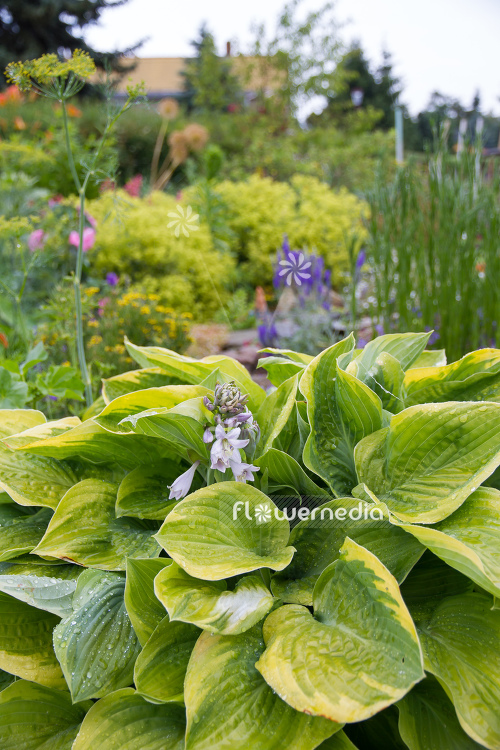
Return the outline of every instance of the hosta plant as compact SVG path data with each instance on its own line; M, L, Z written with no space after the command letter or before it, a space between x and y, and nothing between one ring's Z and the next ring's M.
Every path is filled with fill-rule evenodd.
M351 335L314 357L288 350L267 350L261 362L273 387L266 393L238 362L222 355L196 360L161 348L126 345L140 368L104 381L101 397L84 416L48 421L39 410L0 410L0 746L8 750L249 750L372 750L382 748L467 750L500 747L500 494L496 469L500 464L500 350L485 349L446 365L444 352L426 351L428 334L382 335L360 350Z

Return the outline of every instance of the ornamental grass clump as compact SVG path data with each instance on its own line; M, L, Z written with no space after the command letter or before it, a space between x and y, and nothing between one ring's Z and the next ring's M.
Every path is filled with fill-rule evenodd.
M155 750L338 750L386 747L417 749L500 747L500 553L500 349L481 349L447 365L443 351L427 351L428 332L382 335L359 350L352 334L313 357L293 350L266 349L261 363L274 387L266 393L237 361L220 354L199 360L159 347L125 346L139 368L104 380L101 395L84 416L48 421L39 410L6 409L0 412L0 747L118 750L127 747Z

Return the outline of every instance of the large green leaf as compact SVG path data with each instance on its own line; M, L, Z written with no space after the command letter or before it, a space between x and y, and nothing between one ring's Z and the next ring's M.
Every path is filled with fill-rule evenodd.
M257 367L267 371L267 378L274 386L278 387L287 380L297 375L300 376L304 371L306 364L297 362L287 358L279 356L269 356L258 359Z
M172 564L171 559L161 558L152 559L128 558L126 566L126 582L124 599L126 608L137 636L143 647L153 632L165 616L165 609L156 596L154 589L154 579L166 566Z
M472 352L456 362L444 366L413 369L406 373L404 384L406 392L406 406L432 402L459 401L500 401L500 350L494 349L484 349Z
M50 522L44 537L33 552L42 556L46 555L91 567L106 570L124 570L126 557L157 557L161 550L153 538L154 528L148 528L144 522L131 518L115 518L115 507L117 492L117 485L97 479L88 479L80 482L65 494Z
M298 380L296 375L285 381L275 390L268 395L262 404L256 416L261 432L261 436L258 451L262 454L272 447L274 441L280 433L285 425L295 405L295 399L297 392Z
M249 629L263 618L274 604L274 599L260 576L252 575L243 577L238 580L233 590L228 590L226 581L207 581L191 577L184 570L174 563L160 572L155 580L155 593L168 611L171 621L176 620L193 624L210 632L229 635L239 634Z
M129 432L130 428L125 423L120 425L120 422L130 415L134 415L145 410L161 408L170 409L186 400L198 397L202 397L210 393L208 389L198 385L169 385L161 387L151 388L135 391L119 397L109 403L99 415L94 420L104 428L113 432Z
M21 505L44 506L55 508L66 491L74 485L77 480L72 470L68 465L51 458L36 456L12 450L4 443L0 443L0 489L8 493L11 498Z
M82 569L73 565L38 565L30 563L13 563L0 564L0 591L40 609L50 612L60 617L64 617L72 612L72 600L78 577Z
M438 350L425 350L420 354L418 358L411 363L411 369L420 368L436 367L446 365L447 361L445 349L440 349Z
M51 613L33 607L6 594L0 592L0 668L19 677L61 690L66 688L61 669L54 652L52 641L52 631L60 619Z
M382 406L379 398L363 383L337 366L337 359L344 354L350 354L354 347L353 335L320 353L308 366L300 382L300 388L307 400L308 419L311 426L311 432L306 443L303 456L306 466L324 479L336 494L342 496L348 494L357 483L354 461L354 447L362 438L379 429L382 425Z
M129 371L103 380L102 393L106 404L119 397L135 391L179 383L178 379L170 377L163 372L160 368L147 368L143 369Z
M183 466L168 459L162 461L137 467L124 477L119 487L116 502L116 517L131 516L144 519L163 520L178 501L169 499L169 487L189 466ZM202 482L198 480L199 475L195 474L192 486L196 490Z
M290 544L297 548L293 560L283 573L273 577L273 593L288 602L312 606L312 592L317 579L326 567L339 558L341 548L347 536L377 556L399 582L403 581L423 553L424 547L414 538L385 520L373 520L369 515L371 504L349 498L340 498L319 506L307 520L300 521L291 532Z
M139 693L148 700L154 703L172 702L183 703L184 680L190 656L201 631L193 625L181 622L170 622L167 615L160 623L150 637L136 661L134 673L134 682Z
M399 730L403 739L410 750L429 750L429 748L442 748L448 750L481 750L484 746L477 743L466 734L460 725L453 705L440 685L432 676L428 677L417 685L398 703L399 713Z
M236 360L223 355L213 355L198 361L190 357L159 347L143 347L137 346L125 339L126 347L131 357L143 367L160 367L162 371L169 375L180 379L183 383L198 384L207 378L214 370L218 369L235 381L249 397L249 408L256 412L265 397L265 391L253 380L244 366Z
M89 702L77 704L72 704L69 694L33 683L22 680L13 684L0 693L0 745L3 750L70 750L84 716L92 704Z
M125 579L122 574L88 570L81 573L73 601L74 611L58 624L54 631L54 648L74 701L101 697L112 691L131 684L135 659L139 653L140 647L124 604Z
M418 623L419 634L424 654L425 668L436 676L453 702L461 725L471 738L492 750L496 750L500 745L500 652L498 646L500 639L500 610L493 608L493 599L489 595L472 592L445 598L434 610L429 618Z
M174 704L154 705L148 702L131 688L125 688L108 695L96 703L86 715L73 746L72 750L154 750L184 750L185 717L183 708Z
M12 504L0 504L0 561L6 561L18 557L22 554L31 552L41 540L46 530L52 515L51 509L44 508L33 514L25 513L24 509Z
M347 538L340 552L340 557L322 573L315 586L313 596L314 616L304 606L287 605L272 612L263 624L266 650L256 665L270 686L284 699L298 710L342 722L362 721L403 697L423 676L422 657L414 624L403 601L396 581L375 555Z
M288 521L276 517L274 504L268 497L251 485L234 482L222 482L199 490L178 503L169 514L156 537L162 546L174 560L192 576L206 580L217 580L262 568L281 570L288 565L295 549L287 546L289 531Z
M389 509L396 517L404 521L428 524L443 520L459 507L470 494L489 476L500 463L500 404L451 402L443 404L429 404L410 407L392 418L390 426L363 439L356 447L355 454L358 477Z
M257 627L243 635L229 636L215 636L205 633L201 635L192 653L187 672L184 689L187 717L186 750L211 750L215 748L225 748L235 750L312 750L324 739L340 729L339 725L325 719L310 716L296 711L271 690L254 666L264 648L261 632Z
M357 749L347 736L344 731L341 730L323 742L318 746L317 750L357 750ZM391 750L396 750L395 748L391 748Z
M405 333L387 334L379 336L369 342L347 367L348 371L364 382L369 383L372 378L371 372L381 355L387 354L399 362L404 372L422 355L431 332L415 333Z
M24 382L18 376L1 366L0 367L0 409L7 409L11 410L24 407L28 399L28 385Z
M26 409L0 409L0 439L13 435L35 426L46 422L46 419L42 412L36 410Z
M467 498L462 505L450 516L434 526L421 526L413 524L403 524L402 527L443 560L473 580L481 587L495 596L500 596L500 491L486 487L481 487Z
M345 733L354 744L355 748L361 750L404 750L408 750L407 746L400 737L398 727L398 721L399 715L396 706L390 706L369 719L361 722L347 725L345 729Z
M58 436L40 440L24 446L24 450L29 451L29 454L23 454L27 460L34 460L33 454L61 459L73 458L84 459L94 463L116 463L128 469L141 464L159 460L169 454L168 448L164 443L145 435L128 434L124 435L118 435L106 430L91 419Z
M193 398L169 409L160 407L156 409L147 410L127 418L127 422L135 432L164 441L169 450L183 457L192 461L199 459L207 461L208 457L208 449L203 440L203 436L205 425L213 423L213 414L204 406L202 398Z
M312 481L304 470L294 458L283 451L271 447L264 455L253 461L263 472L267 470L269 478L273 480L279 487L286 488L290 488L299 495L306 495L310 498L317 498L320 502L331 496L330 492L323 488L319 487L316 483Z
M18 449L37 441L60 435L81 424L81 421L77 416L67 417L58 420L44 422L28 428L21 432L15 434L3 439L2 442L12 449Z

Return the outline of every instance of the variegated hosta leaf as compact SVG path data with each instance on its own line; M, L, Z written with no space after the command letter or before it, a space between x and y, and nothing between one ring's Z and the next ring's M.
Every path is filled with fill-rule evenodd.
M65 459L72 458L85 459L94 463L116 463L129 470L136 466L168 457L171 453L165 443L145 435L128 434L124 435L117 435L106 430L91 419L57 436L36 441L24 446L25 453L20 454L24 460L42 461L39 457L53 457L52 462L57 466L53 459ZM0 470L3 470L0 458Z
M424 676L421 651L414 624L403 601L396 581L376 556L347 538L341 550L339 559L322 573L315 586L313 596L314 616L303 606L287 605L272 612L263 624L266 650L256 665L268 683L281 697L298 710L340 722L357 722L368 718L402 697Z
M294 458L283 451L271 447L264 455L252 461L259 466L262 472L267 470L269 479L274 481L279 488L289 488L299 495L306 495L310 498L317 498L319 503L320 502L331 496L330 492L319 486L311 480L304 470Z
M411 364L411 369L422 368L437 367L442 366L447 364L447 359L445 349L440 349L438 350L424 350Z
M139 693L148 700L154 703L174 702L183 704L184 681L189 660L193 649L201 631L193 625L181 622L170 622L167 615L160 623L150 637L137 659L134 671L134 682Z
M4 563L0 565L0 590L30 605L52 613L60 617L64 617L72 612L72 600L79 575L82 571L80 567L72 565L34 565L30 563L15 563Z
M227 583L223 581L207 581L191 577L175 563L161 570L155 580L155 593L168 611L171 621L178 620L196 625L200 628L213 633L232 635L243 633L261 620L269 611L274 603L274 599L260 576L252 575L241 578L236 584L233 590L227 590Z
M295 405L295 398L297 393L298 381L297 375L285 381L275 390L268 395L262 404L256 416L261 432L258 448L259 455L264 454L273 444L285 425Z
M73 601L74 611L58 624L54 631L54 648L74 701L101 697L112 691L131 684L135 660L141 649L124 605L125 578L122 574L88 570L81 573Z
M337 359L343 354L350 354L354 347L353 335L320 353L308 366L300 382L300 389L307 400L308 419L312 429L304 448L303 459L306 466L324 479L338 496L348 495L357 483L354 461L354 447L364 437L381 428L382 424L382 406L379 397L363 383L337 366Z
M4 490L17 504L32 506L44 506L55 508L66 491L75 484L77 480L69 465L51 458L41 457L10 449L5 443L0 442L0 490Z
M134 345L126 339L125 344L131 357L143 367L160 367L162 371L171 376L179 378L183 383L199 384L207 378L214 370L218 369L236 382L243 392L249 395L249 407L251 411L257 411L266 396L265 392L251 377L247 369L238 361L223 355L215 355L207 357L199 361L185 355L180 355L170 350L159 347L142 347Z
M0 439L13 435L35 426L46 422L46 419L42 412L36 410L26 409L2 409L0 412Z
M154 579L165 567L172 564L172 560L164 558L149 559L133 558L128 558L126 565L126 582L124 598L126 609L140 643L143 647L155 629L165 616L165 609L156 596L154 589Z
M59 621L58 617L53 614L33 607L6 594L0 592L0 668L21 678L60 690L67 689L52 643L52 631Z
M169 451L191 461L198 460L208 461L208 449L203 440L203 436L205 425L213 423L213 414L204 406L202 398L193 398L171 408L157 408L144 411L126 418L126 423L136 433L140 433L152 439L158 439L164 443Z
M154 705L143 698L131 688L124 688L108 695L97 702L86 715L71 750L140 750L184 750L185 714L183 708L174 704Z
M296 552L290 564L283 573L272 576L272 592L287 602L311 606L313 589L317 579L327 566L339 558L341 548L347 536L377 556L400 583L402 582L423 553L424 547L410 535L385 520L373 520L368 513L373 507L368 503L350 498L341 498L325 503L314 510L307 520L300 521L293 529L290 536L290 544L296 548Z
M161 387L135 391L119 397L106 406L99 416L95 417L95 421L104 428L112 432L130 432L130 427L127 423L119 424L127 417L146 410L160 408L169 409L189 399L205 396L210 393L209 389L195 385L168 385Z
M91 702L72 704L69 694L30 682L20 680L0 693L0 745L3 750L70 750L85 714L93 706Z
M124 477L119 487L116 502L116 517L131 516L143 519L163 520L178 501L169 499L169 486L189 467L164 458L162 461L137 467ZM195 474L192 486L193 491L202 484L199 474Z
M16 680L15 676L6 672L2 670L0 670L0 691L3 691L9 685Z
M35 513L27 513L24 509L13 503L9 504L3 503L0 507L0 561L6 561L18 557L22 554L31 552L42 539L52 515L52 511L45 507Z
M288 349L280 349L269 347L265 347L261 349L260 348L259 353L267 353L271 355L275 355L294 362L305 365L309 364L313 360L313 356L308 354Z
M210 750L214 748L225 747L235 750L313 750L321 741L340 729L339 725L325 719L311 716L296 711L271 690L255 667L255 663L264 649L260 628L256 627L242 635L232 636L215 636L204 632L200 637L192 653L187 672L184 689L187 717L186 750Z
M483 349L468 354L456 362L439 367L429 367L409 370L406 374L404 384L406 395L405 401L408 406L420 403L454 401L500 401L500 349Z
M147 523L131 518L115 518L115 506L117 491L117 485L97 479L82 480L66 493L49 524L46 533L34 552L41 556L50 556L87 566L107 570L124 570L126 557L136 557L143 556L157 557L161 550L153 538L154 528L148 528Z
M78 417L74 416L53 421L45 422L31 427L23 431L5 438L2 442L12 449L16 449L21 448L34 442L61 435L77 426L81 425L81 421Z
M493 598L487 594L470 592L462 595L448 597L441 601L427 620L421 620L417 625L424 655L425 668L436 676L452 700L462 727L470 737L491 750L496 750L500 745L500 652L498 646L500 642L500 610L493 608Z
M268 380L276 387L278 387L287 380L297 375L300 378L306 367L306 363L297 362L285 357L277 356L269 356L258 359L257 367L266 370Z
M288 565L295 549L287 545L289 534L288 520L276 517L274 504L268 497L251 485L234 482L221 482L199 490L180 501L167 517L156 537L160 544L176 562L194 577L212 581L263 568L281 570Z
M454 706L436 679L430 675L417 685L398 703L399 713L399 731L409 750L429 750L429 748L445 748L449 750L480 750L485 746L476 742L464 732L458 720Z
M451 566L463 573L493 595L500 598L500 491L486 487L481 487L466 499L462 505L450 516L436 525L423 527L415 524L406 524L400 525L435 554Z
M150 388L155 388L173 384L179 384L180 380L168 376L159 368L147 368L143 369L129 371L103 380L102 393L106 404L119 397L132 392Z
M398 720L399 716L397 708L392 705L365 721L347 725L345 729L346 734L353 743L353 747L362 750L408 750L407 746L400 737L398 727Z
M347 736L344 731L341 730L323 742L318 746L317 750L358 750L355 746Z
M474 490L489 476L500 463L500 404L451 402L443 404L425 404L411 407L393 417L389 427L367 437L356 446L355 454L358 477L389 509L399 520L427 524L441 521L455 511Z
M407 370L422 354L429 338L431 333L410 333L387 334L379 336L368 343L346 368L349 372L365 383L369 383L371 379L370 372L382 354L388 354L399 362L403 371Z

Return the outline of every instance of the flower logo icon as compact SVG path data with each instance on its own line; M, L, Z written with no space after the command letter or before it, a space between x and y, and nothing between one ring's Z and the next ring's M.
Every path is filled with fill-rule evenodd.
M179 237L181 232L183 233L185 237L189 237L190 232L199 230L198 219L199 221L199 215L195 213L190 205L185 209L180 205L178 205L175 211L169 212L167 216L174 219L167 224L167 228L173 229L176 237Z
M272 511L270 506L266 503L260 504L255 507L255 517L258 523L265 523L270 521L272 516Z
M285 253L285 258L279 261L279 265L281 269L278 276L285 276L285 283L289 286L291 286L293 281L299 286L307 279L311 278L311 274L306 270L312 266L311 261L308 261L302 252L295 252L289 251Z

